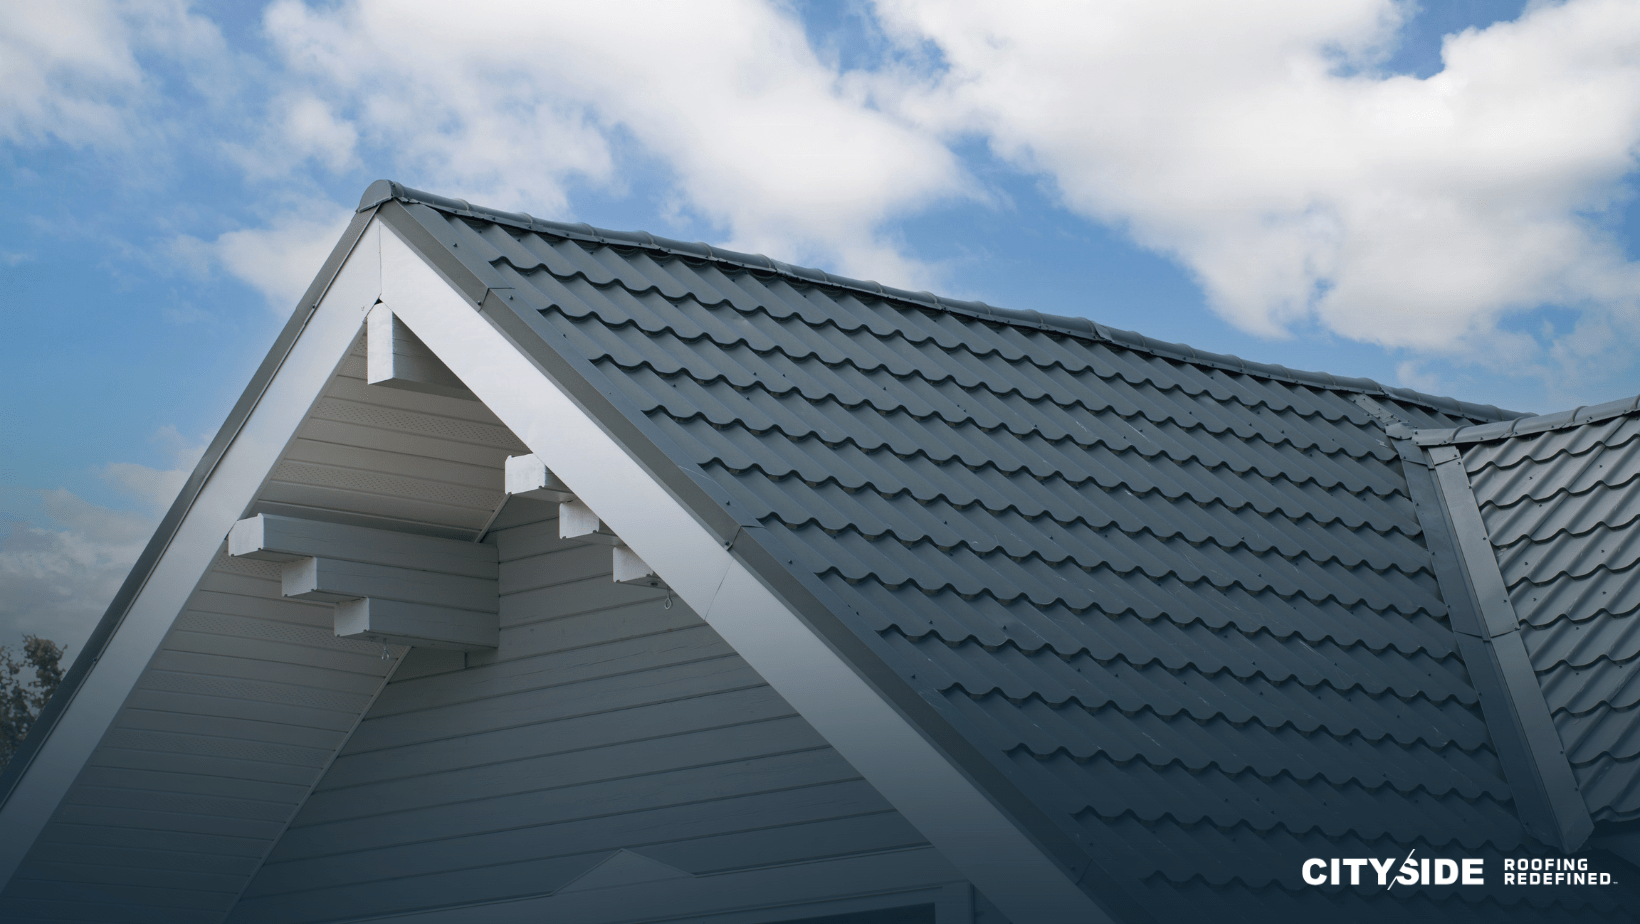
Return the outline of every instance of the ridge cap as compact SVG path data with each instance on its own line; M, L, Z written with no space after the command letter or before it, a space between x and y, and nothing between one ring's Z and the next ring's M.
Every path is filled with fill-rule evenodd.
M1420 446L1464 445L1501 441L1517 437L1528 437L1543 433L1575 429L1605 422L1617 418L1640 413L1640 396L1622 398L1596 405L1588 405L1544 414L1524 415L1515 418L1455 428L1428 428L1415 430L1413 442Z
M1337 376L1325 372L1287 369L1279 364L1250 361L1231 354L1219 354L1102 325L1087 317L1044 314L1031 309L1002 309L982 302L943 298L926 291L911 291L776 261L766 255L735 252L707 245L659 238L647 232L618 232L581 223L568 223L539 219L525 212L508 212L407 187L395 181L383 179L373 182L362 195L358 211L364 211L390 199L575 241L665 253L779 276L811 285L823 285L1006 326L1057 333L1083 340L1099 342L1177 362L1336 392L1376 395L1462 417L1491 423L1529 416L1524 413L1381 384L1372 379Z

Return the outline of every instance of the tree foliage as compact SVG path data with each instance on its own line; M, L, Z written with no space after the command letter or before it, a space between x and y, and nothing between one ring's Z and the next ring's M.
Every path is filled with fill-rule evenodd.
M54 641L25 634L20 660L9 646L0 646L0 768L4 767L21 744L46 703L63 679L62 650ZM26 675L31 669L33 674L32 680Z

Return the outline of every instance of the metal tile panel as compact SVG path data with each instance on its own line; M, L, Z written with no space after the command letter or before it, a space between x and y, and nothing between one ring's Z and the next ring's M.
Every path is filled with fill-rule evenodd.
M783 565L829 593L834 611L952 724L1163 921L1180 907L1214 905L1246 917L1273 900L1306 905L1299 867L1308 856L1446 855L1459 849L1497 857L1527 845L1452 632L1397 456L1377 421L1349 399L1365 389L1417 426L1452 429L1495 420L1501 413L1330 378L1204 356L1067 319L1040 319L905 294L872 295L867 286L773 263L601 232L417 207L472 271L535 307L554 342L585 360L597 387L637 414L672 462L706 484L745 522L757 522ZM1414 917L1480 900L1490 921L1539 914L1496 885L1463 896L1392 892L1395 913ZM1354 919L1385 910L1331 894Z
M1640 420L1630 400L1595 413L1521 422L1512 436L1464 447L1463 461L1513 604L1523 624L1522 636L1592 818L1599 822L1640 819L1640 724L1634 720L1640 700Z

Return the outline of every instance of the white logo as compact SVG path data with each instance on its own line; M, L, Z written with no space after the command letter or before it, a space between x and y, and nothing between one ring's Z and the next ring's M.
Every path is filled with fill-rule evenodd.
M1527 859L1504 859L1504 884L1529 886L1570 885L1575 886L1612 885L1611 873L1589 871L1587 858L1533 858Z
M1312 858L1303 862L1301 870L1304 881L1311 886L1368 885L1376 884L1385 888L1420 886L1485 886L1485 860L1478 858L1417 858L1415 848L1397 867L1397 858ZM1590 871L1587 858L1551 858L1504 859L1503 885L1534 886L1605 886L1614 884L1611 873Z
M1310 885L1362 885L1362 869L1368 866L1376 877L1376 884L1389 889L1397 885L1484 885L1484 860L1476 858L1455 859L1443 858L1414 859L1415 849L1400 865L1399 870L1391 877L1397 858L1333 858L1329 861L1315 857L1305 861L1302 867L1303 880Z

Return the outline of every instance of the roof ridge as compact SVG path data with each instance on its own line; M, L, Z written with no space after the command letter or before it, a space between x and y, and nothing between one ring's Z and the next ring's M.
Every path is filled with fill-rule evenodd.
M1054 332L1105 343L1175 361L1210 367L1252 376L1335 391L1379 395L1458 416L1498 422L1522 416L1519 412L1380 384L1372 379L1334 376L1329 373L1290 369L1281 365L1249 361L1233 355L1201 351L1184 344L1161 341L1135 332L1108 327L1083 317L1045 315L1034 310L1001 308L982 302L942 298L930 292L913 292L872 281L832 275L822 270L795 266L761 255L718 249L701 242L691 243L653 236L647 232L624 232L535 218L527 212L508 212L418 190L385 179L373 182L363 195L357 210L362 212L391 199L577 241L641 249L777 274L809 284L825 285L1007 325Z
M1640 411L1640 396L1634 396L1590 406L1580 406L1574 409L1539 415L1527 415L1486 424L1446 429L1420 429L1414 432L1413 442L1421 446L1450 445L1497 441L1519 436L1528 436L1551 431L1570 429L1601 422Z

